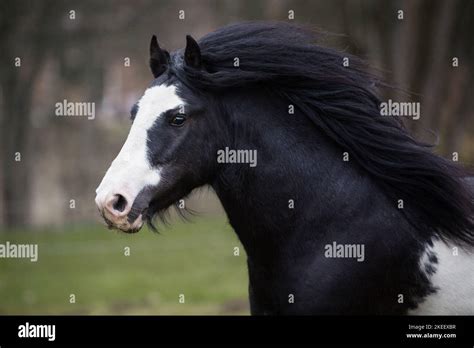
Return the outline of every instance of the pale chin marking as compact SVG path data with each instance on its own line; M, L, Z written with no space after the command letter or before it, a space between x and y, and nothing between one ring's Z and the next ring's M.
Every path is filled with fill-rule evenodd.
M131 224L130 229L131 230L135 232L138 232L140 230L144 223L142 214L140 214L136 220Z
M173 85L168 86L164 85L160 85L148 88L138 103L139 108L127 138L121 150L110 166L96 191L98 199L105 200L109 194L121 194L125 196L133 202L140 191L146 186L157 186L161 178L161 168L153 168L148 160L147 151L147 131L152 127L155 122L165 111L176 108L186 103L177 95L177 88Z

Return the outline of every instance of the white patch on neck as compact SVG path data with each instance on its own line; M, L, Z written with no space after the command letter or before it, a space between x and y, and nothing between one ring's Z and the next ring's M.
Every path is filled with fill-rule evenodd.
M160 168L152 168L147 155L147 141L148 137L147 132L153 125L158 118L166 111L184 105L184 101L177 95L176 86L159 85L147 89L138 103L138 110L128 136L121 150L107 171L101 183L96 191L97 195L97 200L105 200L110 194L121 194L133 202L140 191L146 186L150 185L155 186L160 182Z
M417 308L409 312L410 315L474 315L474 253L452 245L448 245L441 241L434 241L432 248L428 247L420 259L420 267L422 272L426 273L426 266L429 262L428 255L430 252L435 254L438 260L437 264L433 264L436 270L434 274L428 276L434 288L437 289L436 293L427 296L424 301L419 304Z

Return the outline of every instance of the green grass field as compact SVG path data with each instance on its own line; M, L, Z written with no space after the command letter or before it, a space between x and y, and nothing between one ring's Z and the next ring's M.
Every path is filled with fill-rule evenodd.
M175 222L169 227L162 227L159 235L146 229L132 235L111 231L102 226L72 227L54 231L6 232L0 234L0 243L38 243L38 262L32 262L28 259L0 259L0 314L7 314L174 314L248 314L246 257L239 241L229 225L222 219L197 218L191 223ZM235 246L240 247L240 256L234 256ZM75 294L75 303L70 303L70 294ZM179 303L180 294L184 294L185 303ZM130 256L125 255L126 246L130 248Z

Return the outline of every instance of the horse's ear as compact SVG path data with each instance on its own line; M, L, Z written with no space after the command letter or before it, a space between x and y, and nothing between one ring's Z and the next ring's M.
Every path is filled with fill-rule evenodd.
M186 46L184 56L184 60L187 66L194 68L199 69L200 69L202 65L201 52L198 44L190 35L186 35Z
M169 62L169 54L166 50L162 50L159 45L157 39L155 35L153 35L150 44L150 57L149 64L154 77L156 78L162 74L166 69Z

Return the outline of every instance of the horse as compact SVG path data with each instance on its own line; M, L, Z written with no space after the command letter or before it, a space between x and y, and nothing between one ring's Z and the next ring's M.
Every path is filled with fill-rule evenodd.
M185 48L170 53L159 45L155 34L151 38L149 63L153 77L152 83L131 110L132 125L125 143L96 190L96 203L108 226L129 233L138 232L145 222L154 227L153 220L197 188L207 185L215 191L233 228L245 249L247 258L251 315L345 315L474 314L473 195L474 182L467 169L434 153L433 146L413 138L399 117L381 115L381 90L387 85L359 58L317 44L318 35L308 28L287 23L247 22L228 25L206 35L197 41L188 34Z

